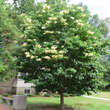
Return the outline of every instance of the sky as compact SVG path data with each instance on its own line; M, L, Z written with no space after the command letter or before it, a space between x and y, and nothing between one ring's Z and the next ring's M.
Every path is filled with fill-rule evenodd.
M110 17L110 0L70 0L71 2L72 3L77 4L81 2L86 5L87 5L89 9L91 12L91 14L98 14L99 18L104 19L108 17Z
M84 5L87 5L92 15L93 14L98 14L99 18L104 19L108 17L110 17L110 11L109 13L110 7L110 0L69 0L71 4L72 3L77 4L82 2ZM44 1L42 0L37 0L40 1ZM13 0L9 0L10 2Z

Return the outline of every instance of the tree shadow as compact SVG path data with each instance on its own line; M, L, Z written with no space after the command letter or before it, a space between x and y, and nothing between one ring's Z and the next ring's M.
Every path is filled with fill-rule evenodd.
M60 110L60 109L59 105L49 105L35 104L32 104L28 105L26 110ZM70 107L65 105L64 109L65 107L65 110L76 110L72 107Z

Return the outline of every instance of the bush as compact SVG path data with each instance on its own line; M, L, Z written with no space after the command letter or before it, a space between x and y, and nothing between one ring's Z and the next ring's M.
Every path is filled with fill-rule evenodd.
M52 95L49 93L44 94L45 97L50 97Z
M35 97L35 95L33 94L29 94L26 96L31 97Z
M69 97L71 95L67 93L62 94L65 96L63 97Z
M8 93L4 93L3 96L8 97L10 95Z

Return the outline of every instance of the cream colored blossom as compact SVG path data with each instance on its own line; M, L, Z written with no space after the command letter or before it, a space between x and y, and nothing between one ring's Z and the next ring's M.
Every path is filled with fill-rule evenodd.
M78 23L78 25L82 27L84 24L82 23Z
M61 20L62 22L66 22L67 20L63 18Z
M44 10L41 12L45 13L47 11Z
M24 36L25 35L21 35L20 38L23 38Z
M25 55L31 54L29 52L25 52Z
M31 23L32 19L31 21L31 18L27 17L26 20L26 22Z
M73 17L69 17L73 20L76 18Z
M58 19L55 17L49 17L49 21L50 20L54 21Z
M89 34L93 35L95 33L91 31L88 31L88 35Z
M41 61L43 59L39 58L37 59L35 60L37 61Z
M57 52L57 50L50 50L50 51L52 54L56 54Z
M13 42L16 44L18 41L14 40Z
M57 22L58 21L54 21L55 25Z
M32 29L32 26L28 26L27 29Z
M60 14L68 14L70 12L67 10L64 10L60 11Z
M61 51L58 52L61 54L63 54L65 52L61 50Z
M29 58L34 59L34 56L32 56Z
M51 23L51 21L47 21L46 23L47 25Z
M45 25L44 27L43 25L42 29L46 29Z
M42 17L42 15L40 14L37 16Z
M36 41L36 39L33 39L33 41Z
M48 71L51 71L51 69L49 68L45 69Z
M50 48L52 49L57 49L57 46L55 45Z
M53 34L55 32L53 31L45 31L44 34Z
M77 7L80 11L84 11L85 10L81 7Z
M90 57L94 55L93 53L86 53L85 56L90 56Z
M41 48L41 45L39 44L36 46L39 48Z
M28 43L29 42L33 41L31 39L27 39Z
M48 56L43 57L48 60L51 58Z
M50 53L50 50L45 50L45 53Z
M52 55L52 58L56 59L58 57L56 55Z
M31 56L29 52L25 52L26 57L30 57Z
M62 45L61 48L64 48L64 45Z
M27 46L27 43L23 43L22 45L23 47Z
M62 55L58 55L58 58L63 58L65 56Z
M84 17L87 15L85 14L81 15Z
M43 7L44 11L46 9L50 9L50 6L46 4L44 4Z
M76 20L76 23L81 23L81 20Z

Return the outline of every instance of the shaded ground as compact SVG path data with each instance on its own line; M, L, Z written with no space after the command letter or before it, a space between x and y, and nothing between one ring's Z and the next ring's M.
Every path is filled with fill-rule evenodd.
M42 105L44 106L40 105L32 104L34 105L28 105L30 106L26 109L29 110L60 110L60 107L56 106L49 105L51 106L47 105ZM65 107L65 110L75 110L71 107Z
M2 104L0 104L0 110L11 110L11 109L8 105Z

